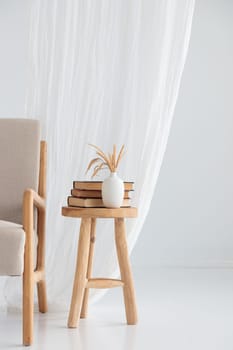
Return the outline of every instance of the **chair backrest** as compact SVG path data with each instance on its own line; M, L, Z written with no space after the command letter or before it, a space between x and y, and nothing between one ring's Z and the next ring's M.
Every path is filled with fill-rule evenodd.
M23 193L26 188L31 188L37 191L38 189L40 150L40 130L39 121L30 119L0 119L0 220L11 221L17 223L22 223L22 213Z

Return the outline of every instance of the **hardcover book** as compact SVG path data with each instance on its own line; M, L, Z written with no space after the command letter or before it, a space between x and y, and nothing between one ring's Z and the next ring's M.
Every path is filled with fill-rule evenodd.
M68 199L68 206L83 207L89 208L94 207L105 207L101 198L81 198L69 196ZM130 199L124 199L122 204L121 207L130 207Z
M74 181L73 183L73 187L74 189L87 190L98 190L100 191L102 187L102 181ZM124 189L129 191L132 190L133 190L134 182L124 182Z
M101 190L86 190L73 189L71 190L71 194L73 197L86 198L102 198L102 195ZM130 199L129 192L131 191L125 190L124 193L124 198L126 199Z

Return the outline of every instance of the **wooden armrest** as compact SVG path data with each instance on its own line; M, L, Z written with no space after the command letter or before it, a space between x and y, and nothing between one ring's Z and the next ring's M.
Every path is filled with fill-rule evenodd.
M40 210L45 210L45 199L42 197L36 192L32 189L26 189L24 193L24 198L23 203L24 201L24 206L31 205L33 205Z

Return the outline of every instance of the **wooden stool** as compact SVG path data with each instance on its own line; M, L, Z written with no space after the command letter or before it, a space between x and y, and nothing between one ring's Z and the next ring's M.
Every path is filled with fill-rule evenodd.
M125 307L127 322L130 326L137 323L137 312L133 280L128 253L125 231L125 227L124 218L133 218L137 216L137 208L119 208L115 209L105 208L88 208L62 207L62 216L81 218L81 223L78 247L76 269L74 279L73 290L68 321L68 327L73 328L77 327L79 318L85 318L87 314L88 298L89 288L110 288L119 286L123 287ZM95 238L96 218L113 218L115 222L115 239L119 264L121 275L121 279L95 278L91 278L92 266Z

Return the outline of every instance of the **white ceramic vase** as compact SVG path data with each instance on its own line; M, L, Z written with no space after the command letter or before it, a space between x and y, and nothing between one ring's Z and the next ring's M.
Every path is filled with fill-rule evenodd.
M103 202L106 207L113 208L118 208L122 205L124 196L124 185L123 181L119 178L116 172L111 172L109 176L103 181L102 186L102 196Z

